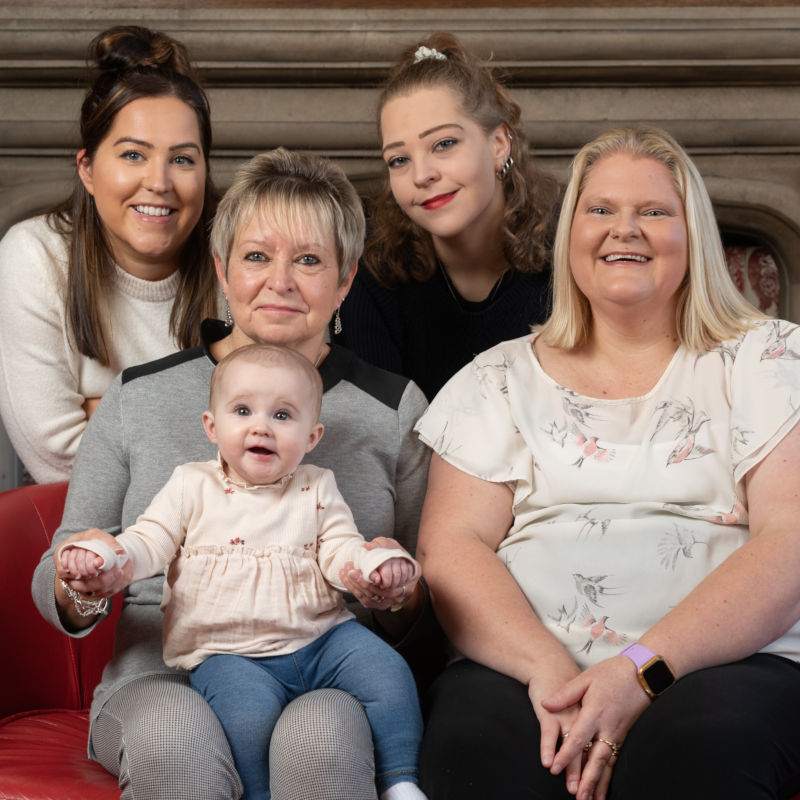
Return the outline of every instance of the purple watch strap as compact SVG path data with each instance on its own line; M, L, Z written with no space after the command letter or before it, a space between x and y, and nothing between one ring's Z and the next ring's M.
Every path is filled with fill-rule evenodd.
M633 661L637 668L637 669L641 669L643 665L655 657L654 653L644 646L635 642L621 651L621 654L626 656Z

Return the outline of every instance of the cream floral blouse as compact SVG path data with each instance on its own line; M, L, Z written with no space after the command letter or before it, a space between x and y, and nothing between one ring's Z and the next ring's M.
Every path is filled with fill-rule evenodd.
M536 334L500 344L478 356L449 381L416 426L423 441L448 462L472 476L509 485L514 494L514 523L497 551L540 618L583 667L614 655L627 643L635 641L731 553L749 539L745 477L796 423L800 414L800 328L786 321L768 320L741 336L699 356L680 347L655 387L646 396L613 400L584 397L555 383L538 364L532 345ZM800 661L800 624L765 649Z

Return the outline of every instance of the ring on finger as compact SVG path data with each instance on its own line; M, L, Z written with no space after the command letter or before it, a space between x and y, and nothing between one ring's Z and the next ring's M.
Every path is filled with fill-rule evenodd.
M599 736L598 735L597 741L601 742L609 746L611 750L612 757L616 758L621 750L621 744L618 744L612 741Z
M370 599L374 602L383 602L385 598L382 596L377 595L373 595Z
M588 753L592 747L593 743L593 741L588 741L582 750L586 753Z
M404 598L406 595L406 585L403 585L401 588L401 598Z

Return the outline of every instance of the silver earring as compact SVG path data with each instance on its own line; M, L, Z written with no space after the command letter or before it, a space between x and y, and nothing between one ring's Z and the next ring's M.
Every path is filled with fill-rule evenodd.
M226 296L225 322L228 327L233 327L233 320L229 304L227 297Z
M498 180L503 180L511 169L514 163L513 157L509 156L503 166L500 170L496 172L496 176Z
M342 331L342 324L339 307L337 307L334 318L334 335L339 335Z

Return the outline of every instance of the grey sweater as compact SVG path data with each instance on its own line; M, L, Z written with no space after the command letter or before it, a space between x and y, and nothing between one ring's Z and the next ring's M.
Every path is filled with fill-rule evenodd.
M210 378L215 365L207 346L228 333L223 324L208 320L204 325L205 345L124 371L107 390L86 431L77 454L61 526L34 573L32 588L35 603L47 621L63 630L55 605L53 549L70 534L95 526L115 535L136 520L180 463L213 459L216 451L203 432L201 417L207 407ZM321 418L326 430L318 446L306 457L310 463L331 469L364 537L393 536L414 554L420 513L426 485L429 453L411 429L427 405L423 394L412 382L366 364L344 348L335 346L320 367L324 388ZM162 659L160 606L164 573L130 585L124 592L124 607L116 629L116 650L94 695L90 716L93 722L107 698L132 679L159 672L171 672ZM93 627L71 635L86 636Z

